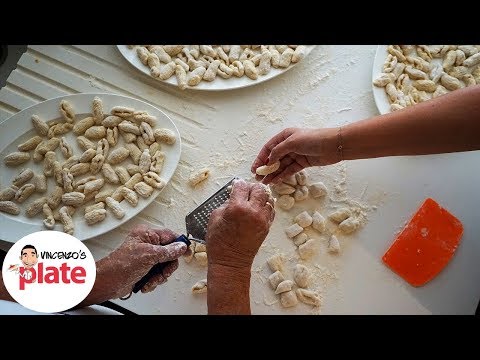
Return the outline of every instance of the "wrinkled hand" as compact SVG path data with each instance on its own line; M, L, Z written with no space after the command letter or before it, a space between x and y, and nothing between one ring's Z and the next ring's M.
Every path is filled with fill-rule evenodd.
M178 267L178 258L187 251L187 246L182 242L170 243L177 238L177 234L166 228L158 229L154 229L142 224L135 227L128 235L124 243L105 258L101 260L97 264L97 278L104 279L103 287L109 298L119 298L129 294L132 290L134 284L140 280L156 263L171 262L163 268L163 273L155 275L142 287L141 292L144 293L152 291L159 285L167 281L167 279Z
M293 174L307 167L334 164L340 160L335 151L331 150L336 148L331 146L326 146L325 142L329 139L335 140L337 130L332 128L316 129L287 128L282 131L269 140L263 147L255 160L251 168L253 174L259 166L266 165L270 165L280 160L280 168L274 173L264 177L256 175L257 180L266 184L279 182L284 178Z
M216 264L238 268L251 267L254 258L260 246L266 237L275 215L273 200L265 185L258 183L248 183L243 180L236 180L233 184L230 197L224 204L212 212L208 224L206 238L209 265Z

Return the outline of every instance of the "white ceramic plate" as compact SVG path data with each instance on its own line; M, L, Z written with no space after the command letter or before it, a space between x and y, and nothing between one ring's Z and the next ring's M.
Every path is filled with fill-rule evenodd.
M213 82L201 81L197 86L187 87L189 89L214 91L236 89L254 85L265 81L275 77L287 71L306 59L304 59L294 64L285 69L277 69L272 67L269 73L263 76L259 76L257 80L252 80L245 75L240 78L236 77L232 77L228 79L224 79L219 76L217 76ZM136 49L130 49L125 45L117 45L120 52L126 60L136 68L145 74L151 77L149 67L142 64L136 53ZM177 86L177 80L175 74L166 80L158 80L172 85ZM307 55L312 51L315 45L307 45Z
M377 78L382 72L383 66L388 55L387 49L388 45L379 45L376 52L373 64L372 75L372 82L371 84L376 105L380 114L385 114L390 112L390 103L384 88L373 85L373 80Z
M111 94L101 94L87 93L60 97L48 100L23 110L0 123L0 183L1 190L10 185L12 180L22 168L30 168L36 173L43 173L43 161L35 163L32 159L25 163L16 167L7 167L3 161L4 156L17 150L17 145L27 140L36 134L31 121L31 116L35 114L45 121L53 120L61 117L59 110L59 104L62 99L68 100L72 105L75 111L77 120L90 116L93 98L97 96L102 99L105 113L115 106L124 106L131 107L137 110L144 110L157 118L155 127L168 128L175 132L177 140L174 145L161 144L162 149L165 153L165 163L160 176L168 183L175 171L179 161L181 152L181 144L180 135L176 126L162 111L147 103L133 98ZM156 190L147 200L139 196L139 204L135 207L130 206L125 200L120 203L126 214L122 220L116 219L107 208L107 216L104 221L91 226L87 225L83 217L84 213L84 206L79 207L73 217L75 225L74 236L81 240L85 240L102 234L111 230L132 218L148 205L159 195L160 191ZM24 236L36 231L44 230L42 213L32 218L25 217L25 209L30 203L45 194L34 193L20 206L22 210L20 214L16 216L0 212L0 239L11 242L15 242ZM72 131L65 135L67 140L72 146L75 155L79 155L83 152L76 142L76 137ZM48 180L47 194L54 190L55 182L51 176ZM58 147L56 151L58 161L66 161ZM107 188L114 188L119 185L105 184L101 191ZM62 231L62 225L57 222L55 230ZM117 147L124 143L120 134ZM88 173L75 178L80 179L92 174ZM130 157L120 165L131 163ZM94 204L93 200L87 204ZM33 150L29 153L33 155Z

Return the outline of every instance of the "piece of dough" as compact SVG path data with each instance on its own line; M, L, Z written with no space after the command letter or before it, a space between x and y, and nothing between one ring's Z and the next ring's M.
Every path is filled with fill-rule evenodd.
M301 264L297 264L294 269L294 280L298 287L305 288L307 287L309 282L310 276L310 272L307 267Z
M192 286L192 293L195 294L199 294L206 293L207 291L207 279L204 279L199 281Z
M298 185L303 186L307 185L307 175L305 171L304 170L300 170L302 171L296 173L295 175L297 182Z
M292 186L296 186L297 184L297 182L295 174L294 174L287 177L282 180L283 182L284 183Z
M293 241L296 246L300 246L300 245L305 243L308 239L308 235L305 233L303 232L293 237Z
M338 253L340 250L340 244L336 236L334 235L332 235L329 240L328 247L328 249L327 249L329 253Z
M299 234L303 231L303 228L299 225L296 223L286 228L285 231L286 235L290 238L292 238Z
M295 193L296 188L292 186L284 183L282 183L278 184L272 185L272 188L277 194L282 195L287 195Z
M201 266L207 266L208 264L208 256L206 252L196 252L194 255L195 258Z
M280 294L280 301L282 306L286 308L288 307L292 307L298 304L298 300L296 295L294 291L291 290Z
M309 239L303 244L298 247L299 255L301 259L308 259L312 257L315 253L315 251L316 241L313 239Z
M307 186L298 186L295 191L293 196L294 196L295 201L302 201L308 198L309 192L309 190Z
M189 178L188 182L191 187L194 187L199 184L199 183L204 181L209 177L210 173L210 169L206 168L203 168L191 174Z
M283 270L283 266L285 259L285 255L281 253L278 253L274 255L267 259L267 263L272 272L280 271L281 273Z
M278 285L275 291L275 294L280 294L291 290L294 284L293 281L289 280L284 280Z
M328 215L329 219L337 223L340 223L351 216L352 216L351 210L348 208L341 208L332 213L331 213Z
M265 165L261 166L256 169L256 174L258 175L265 176L270 174L273 173L278 170L280 166L280 162L278 161L269 166Z
M287 210L291 209L294 205L295 204L295 200L292 196L288 195L283 195L279 197L276 203L282 209Z
M326 219L317 211L316 210L312 216L312 227L319 232L322 233L325 231L326 227Z
M309 186L309 191L310 195L314 198L317 198L325 196L327 193L327 189L323 182L318 182Z
M297 215L294 219L295 222L303 228L305 228L311 225L313 220L312 217L307 211L303 211L303 212Z
M343 233L348 234L353 232L360 226L360 222L356 218L352 217L349 217L349 218L343 221L339 224L339 228Z
M317 307L321 305L321 300L318 294L310 290L300 288L296 289L296 291L297 299L304 303L315 306Z
M274 273L270 275L268 279L273 290L276 290L279 284L283 282L285 280L283 275L281 271L275 271Z

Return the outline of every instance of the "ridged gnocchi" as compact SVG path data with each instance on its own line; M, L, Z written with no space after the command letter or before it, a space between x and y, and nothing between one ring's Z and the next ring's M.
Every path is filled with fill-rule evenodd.
M480 63L480 53L478 48L474 45L390 45L387 49L386 59L380 76L372 82L376 86L384 87L389 102L391 111L397 111L409 106L435 98L451 91L478 84L480 79L475 76L475 66Z
M166 158L160 142L170 146L176 142L176 135L174 131L164 128L155 128L157 118L144 111L122 106L115 106L107 113L99 96L92 101L91 116L82 116L77 122L73 102L62 100L58 106L60 118L53 120L45 121L35 114L31 119L33 127L38 135L31 136L17 146L17 150L3 157L6 166L18 166L20 170L11 178L11 185L0 190L0 211L12 215L19 215L23 206L27 217L35 218L38 214L46 229L54 230L56 222L62 222L64 232L74 234L74 221L83 221L88 225L93 225L105 220L108 211L119 220L126 215L119 201L124 200L134 207L139 205L140 198L149 198L156 189L162 189L166 183L160 176ZM41 171L37 175L28 167L20 169L19 165L28 163L33 158L33 162L40 162ZM177 58L175 63L187 72L188 68L188 59ZM75 220L73 216L76 209L81 207L85 210L83 218ZM206 257L200 252L197 257L206 264ZM56 183L48 192L48 181ZM119 131L126 141L119 143ZM36 192L40 193L39 197L31 196ZM226 72L234 72L229 68ZM155 54L151 58L155 61ZM111 190L112 185L117 187ZM80 153L74 154L80 149Z
M136 54L142 64L149 68L152 77L164 80L168 79L172 76L176 76L178 87L183 90L189 86L196 86L202 81L214 81L217 75L228 80L231 76L240 77L245 75L253 79L266 75L271 72L271 67L278 68L286 68L304 58L308 52L307 46L301 45L221 45L138 45L131 48Z

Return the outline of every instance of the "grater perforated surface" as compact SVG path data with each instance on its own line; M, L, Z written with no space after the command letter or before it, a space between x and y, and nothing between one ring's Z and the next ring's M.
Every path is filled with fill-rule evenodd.
M227 183L219 190L195 209L187 215L185 219L186 223L186 228L188 237L194 240L205 243L206 231L210 215L213 211L219 207L229 198L230 194L228 188L237 177L235 177Z

